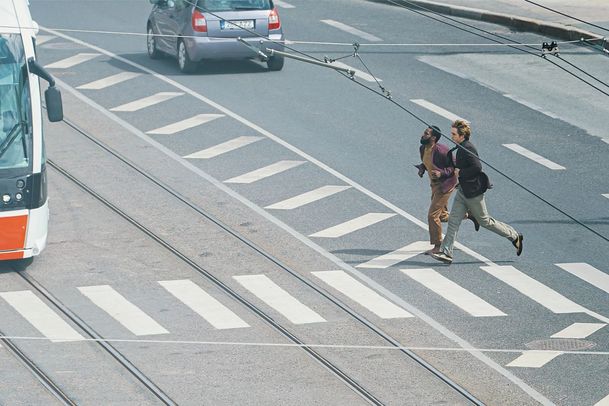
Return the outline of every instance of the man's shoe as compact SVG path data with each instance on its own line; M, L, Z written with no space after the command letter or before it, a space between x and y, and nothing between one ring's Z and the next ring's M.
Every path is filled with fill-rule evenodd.
M519 233L517 239L513 240L512 243L515 248L516 248L517 252L517 256L520 256L522 252L523 248L523 235Z
M468 218L474 223L474 227L476 232L479 231L480 227L480 225L478 221L477 221L475 217L474 217L470 214L469 213Z
M449 265L451 264L453 260L451 256L448 255L443 252L439 252L437 253L432 253L431 256L433 258L444 263Z

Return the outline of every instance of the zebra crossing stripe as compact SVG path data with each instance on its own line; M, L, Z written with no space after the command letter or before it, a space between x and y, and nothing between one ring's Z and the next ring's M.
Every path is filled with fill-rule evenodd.
M609 395L607 396L595 404L594 406L609 406Z
M186 156L183 158L194 159L207 159L214 158L221 155L235 150L253 143L262 139L265 137L251 136L242 136L217 145L200 151Z
M423 99L411 99L410 101L435 113L451 121L451 122L456 120L461 119L461 117L447 110L428 101Z
M369 41L374 42L382 41L382 39L378 37L340 22L329 19L321 20L321 22L348 33L359 37Z
M532 351L527 351L513 361L505 366L511 367L530 368L540 368L547 364L555 358L562 354L561 352L551 351L540 351L530 350Z
M245 288L256 296L269 306L281 314L294 324L303 324L325 322L326 320L313 310L303 304L264 275L246 275L242 276L233 276L233 278Z
M351 188L350 186L336 186L328 185L319 188L285 200L266 207L266 209L285 210L291 210L314 202Z
M292 9L296 7L292 5L281 0L274 0L274 4L282 8L288 9Z
M582 339L586 338L602 328L606 326L606 324L598 323L575 323L555 334L550 337L553 338L563 338L578 339Z
M101 79L85 84L78 86L77 89L94 90L100 90L126 81L134 78L140 76L140 73L130 72L123 72Z
M577 277L602 290L609 293L609 275L586 263L562 263L556 265L566 271Z
M475 317L487 317L506 316L506 314L474 294L430 268L422 269L402 269L401 272L426 287L471 315Z
M101 55L102 54L96 53L80 53L73 56L50 64L45 66L45 68L54 69L65 69L70 68L93 59Z
M13 308L44 336L48 338L53 342L59 342L79 340L85 339L62 319L47 305L31 291L16 291L14 292L6 292L0 293L0 297L7 301Z
M384 269L419 255L432 248L432 245L427 241L417 241L399 249L384 255L380 256L369 261L356 266L357 268Z
M404 318L415 317L410 313L386 299L370 288L364 285L343 271L322 271L311 273L335 289L372 312L383 319Z
M36 45L41 45L52 40L56 38L55 36L47 35L37 35L35 39L36 43Z
M523 273L512 266L482 266L481 269L512 287L531 299L553 312L558 314L565 313L587 313L587 309L565 297L552 289Z
M565 170L565 167L549 160L521 146L517 144L503 144L503 146L529 159L550 169L555 170Z
M308 236L310 237L329 238L337 238L370 226L395 216L395 213L369 213L348 221L315 233Z
M146 97L115 107L110 109L111 111L126 112L133 112L155 105L179 96L183 95L185 93L177 92L160 92L150 96Z
M159 281L158 283L179 300L202 317L214 327L217 329L229 329L250 327L247 323L213 297L206 292L190 280L173 280L171 281Z
M168 125L163 127L152 130L147 132L147 134L158 135L169 135L177 133L212 121L218 118L225 117L221 114L200 114L193 117L174 123Z
M139 336L146 335L168 334L169 332L139 308L126 299L111 287L107 285L98 285L100 286L78 287L79 291L88 298L96 305L107 313L134 334Z
M305 161L297 161L283 160L270 165L253 171L224 181L226 183L249 184L260 180L283 172L293 168L301 165L305 163Z

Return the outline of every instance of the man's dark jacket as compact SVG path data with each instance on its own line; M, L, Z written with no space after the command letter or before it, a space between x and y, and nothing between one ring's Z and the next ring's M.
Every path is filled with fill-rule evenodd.
M490 186L488 178L482 171L481 163L478 157L478 153L475 147L468 139L459 144L462 148L457 147L455 167L459 169L459 187L466 198L470 198L478 196L484 193Z

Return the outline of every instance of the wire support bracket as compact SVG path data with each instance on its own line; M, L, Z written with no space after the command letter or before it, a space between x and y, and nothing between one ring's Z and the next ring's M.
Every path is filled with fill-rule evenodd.
M277 55L307 63L328 68L346 73L351 79L354 79L355 73L353 69L341 67L342 66L334 66L329 63L325 61L321 61L314 59L300 56L269 48L266 48L266 52L271 56Z
M542 43L542 52L541 56L545 58L548 54L549 55L559 56L559 47L556 41L552 41L551 43L545 42Z

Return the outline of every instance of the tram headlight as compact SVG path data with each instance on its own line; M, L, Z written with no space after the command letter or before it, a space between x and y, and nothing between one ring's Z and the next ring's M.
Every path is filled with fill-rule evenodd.
M2 195L2 201L6 204L8 204L11 200L11 196L9 194L6 194Z
M16 193L15 197L16 201L21 201L23 197L22 193L18 193L20 192Z
M16 185L18 189L23 189L25 185L25 182L21 179L17 181Z

